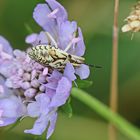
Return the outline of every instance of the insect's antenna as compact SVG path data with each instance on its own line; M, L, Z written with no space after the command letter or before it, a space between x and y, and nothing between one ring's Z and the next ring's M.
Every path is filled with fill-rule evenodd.
M91 64L85 64L91 67L98 68L102 68L102 66Z
M51 40L57 49L58 47L58 46L56 42L49 32L45 32L46 35L49 40L50 38L50 42Z

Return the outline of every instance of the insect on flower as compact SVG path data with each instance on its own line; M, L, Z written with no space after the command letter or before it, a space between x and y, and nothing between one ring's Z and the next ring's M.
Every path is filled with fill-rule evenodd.
M48 38L54 45L49 44L47 45L41 44L34 47L31 47L29 51L28 52L29 57L39 63L44 66L46 66L56 69L60 71L63 71L67 63L70 62L74 67L78 67L82 64L84 64L85 58L74 55L72 55L67 52L70 48L72 45L73 44L69 43L65 50L63 50L59 49L57 44L56 42L51 35L47 32L46 33L46 34Z

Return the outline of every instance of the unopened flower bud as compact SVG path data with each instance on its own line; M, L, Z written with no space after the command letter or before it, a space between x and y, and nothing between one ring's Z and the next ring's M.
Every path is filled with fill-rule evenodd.
M40 85L39 81L36 79L35 79L31 81L31 85L35 88L38 88Z
M43 85L42 84L39 88L40 91L43 92L45 91L45 86Z
M24 73L23 75L23 79L26 81L30 81L31 79L31 75L28 73Z
M32 85L28 82L23 82L21 85L21 87L25 90L30 88L31 86Z
M36 89L32 88L28 88L30 89L27 89L24 93L25 96L29 98L30 98L34 97L36 93Z

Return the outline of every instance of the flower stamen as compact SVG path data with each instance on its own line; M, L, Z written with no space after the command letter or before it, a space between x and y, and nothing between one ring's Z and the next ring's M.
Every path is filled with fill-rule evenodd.
M58 13L59 9L57 8L54 10L49 14L48 15L49 18L54 18L55 20L56 16L56 13Z

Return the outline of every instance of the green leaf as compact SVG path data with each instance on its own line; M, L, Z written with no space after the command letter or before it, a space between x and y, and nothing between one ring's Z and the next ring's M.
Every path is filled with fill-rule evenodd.
M66 115L67 116L70 118L71 118L73 113L72 114L73 110L72 112L72 107L70 103L71 101L71 99L69 98L65 105L62 106L61 109Z
M79 89L80 88L86 88L90 87L93 83L92 81L86 80L82 80L78 79L77 78L76 83Z

